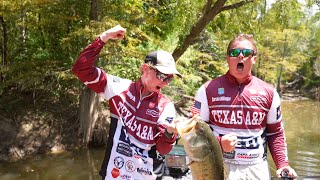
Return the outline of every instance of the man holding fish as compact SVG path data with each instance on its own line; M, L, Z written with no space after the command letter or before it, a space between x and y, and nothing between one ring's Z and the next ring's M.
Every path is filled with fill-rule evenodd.
M289 165L287 151L287 147L282 119L279 94L273 87L260 79L252 75L251 70L256 61L257 55L257 49L255 41L251 35L244 34L240 34L230 41L227 50L226 58L229 69L227 73L213 80L207 82L200 87L195 97L195 101L192 108L193 116L200 115L202 119L209 124L220 145L223 152L223 159L228 171L228 179L232 180L243 179L252 179L271 180L270 172L267 160L267 148L268 146L277 169L276 173L279 178L283 171L288 171L289 177L296 177L297 173Z

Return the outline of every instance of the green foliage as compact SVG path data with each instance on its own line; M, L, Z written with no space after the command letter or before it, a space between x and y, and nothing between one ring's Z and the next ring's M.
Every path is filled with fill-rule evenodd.
M87 0L83 1L69 0L62 1L48 0L3 0L0 15L4 20L7 30L7 64L1 59L2 65L0 73L2 79L0 93L12 89L17 89L21 91L47 91L58 97L67 92L75 92L77 87L74 83L75 77L70 73L70 69L81 51L101 33L109 28L119 24L128 29L125 39L121 41L110 41L102 50L98 65L110 73L121 77L135 80L140 77L140 65L143 61L146 54L157 49L163 49L172 52L203 14L205 0L165 0L161 1L147 0L109 0L98 1L98 21L90 21L89 15L91 1ZM206 81L219 76L227 71L227 65L225 61L225 52L227 45L232 37L240 32L254 35L259 48L258 59L254 71L257 76L271 83L275 84L279 75L279 66L284 66L282 81L287 82L293 81L297 73L307 77L304 81L306 89L319 86L319 46L320 42L319 21L319 12L312 15L306 15L303 6L297 1L285 1L276 1L270 8L266 8L266 1L255 1L239 8L221 12L207 27L200 35L194 43L177 62L179 71L183 73L184 79L176 78L165 91L174 99L178 99L177 91L193 96L198 88ZM226 5L232 5L237 0L229 0ZM4 35L0 35L0 42L4 41ZM309 2L309 7L313 3ZM4 31L1 25L0 29Z
M301 18L304 14L302 12L301 6L298 2L297 0L281 0L283 1L278 1L274 4L273 8L275 15L274 21L278 24L282 25L281 26L281 28L286 28L295 26L301 19Z
M5 75L5 81L0 85L0 89L5 91L4 92L8 91L13 90L17 92L28 92L36 94L44 93L59 97L65 94L65 90L72 89L72 85L70 83L70 76L68 70L62 70L62 68L53 61L36 61L28 62L20 61L22 62L17 62L13 65L6 69L6 71L2 71ZM56 69L61 69L59 71ZM56 71L53 71L54 68Z
M258 13L257 3L251 3L239 8L233 9L220 13L216 19L211 22L208 28L212 31L216 33L220 33L218 37L222 37L220 38L226 40L231 40L235 35L240 33L253 34L258 27L257 22L258 24L257 18L259 11ZM237 1L228 1L227 5L231 5Z
M308 59L304 62L303 63L301 67L297 72L305 77L304 80L303 89L309 89L316 88L320 86L320 45L319 47L320 41L320 31L319 22L317 18L318 16L319 18L319 13L317 13L313 18L312 17L310 22L311 22L308 26L310 29L310 35L307 40L310 42L306 45L307 47L304 52L304 55L307 55ZM313 22L316 21L316 23Z

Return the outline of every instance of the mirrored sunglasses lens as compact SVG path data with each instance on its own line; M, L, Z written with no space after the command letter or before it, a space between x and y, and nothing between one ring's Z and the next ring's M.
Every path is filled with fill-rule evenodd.
M157 74L158 75L156 75L159 80L164 81L167 77L168 76L158 71Z
M162 73L158 71L156 77L160 80L164 82L165 81L167 81L169 83L173 80L173 76L167 75Z
M173 76L169 76L163 81L167 81L169 83L173 80Z
M247 49L243 49L242 52L242 54L246 57L251 56L249 55L253 55L253 50Z
M235 57L239 56L239 55L241 51L242 50L237 49L233 49L229 51L229 56L231 57Z

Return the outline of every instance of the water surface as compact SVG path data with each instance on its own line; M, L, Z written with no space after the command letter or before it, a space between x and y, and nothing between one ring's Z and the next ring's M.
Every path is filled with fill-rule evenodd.
M0 164L0 180L99 180L101 179L98 173L104 154L104 149L91 149L89 150L80 150L54 155L40 155L13 163L8 163ZM282 110L287 141L288 145L290 165L294 168L300 176L320 176L320 120L319 116L320 110L320 102L310 101L288 101L282 103ZM275 173L275 168L270 156L268 158L273 176Z

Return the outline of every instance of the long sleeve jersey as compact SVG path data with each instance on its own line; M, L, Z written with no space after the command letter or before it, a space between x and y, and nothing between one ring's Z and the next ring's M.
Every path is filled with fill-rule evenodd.
M228 71L226 74L213 80L207 82L200 87L195 97L195 101L192 108L193 114L200 114L201 118L209 124L218 140L224 135L232 132L236 134L238 138L238 142L233 152L223 152L224 161L237 164L255 164L266 160L267 152L267 146L269 146L270 152L277 168L288 165L287 149L280 106L280 97L274 88L270 85L256 77L251 75L245 82L239 85L231 74Z
M127 79L123 79L106 73L101 69L93 65L105 43L98 37L93 43L86 47L77 60L72 69L74 73L85 85L104 98L109 101L111 120L109 133L109 137L106 150L105 157L101 166L100 175L108 180L114 179L147 180L153 180L159 178L162 173L161 171L164 164L163 155L170 151L176 140L176 136L171 137L165 135L165 128L175 117L175 109L173 103L164 95L160 93L153 93L148 96L142 97L141 92L143 86L140 78L135 82Z

